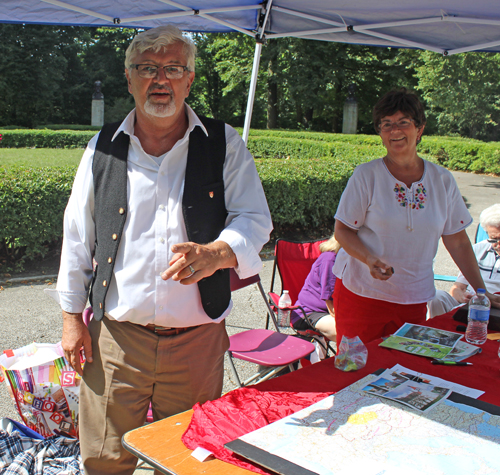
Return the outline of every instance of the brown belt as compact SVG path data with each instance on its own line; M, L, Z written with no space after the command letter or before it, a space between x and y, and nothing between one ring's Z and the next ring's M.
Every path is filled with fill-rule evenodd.
M160 336L171 336L181 334L193 329L199 327L200 325L188 327L168 328L163 327L152 324L142 325L140 326Z

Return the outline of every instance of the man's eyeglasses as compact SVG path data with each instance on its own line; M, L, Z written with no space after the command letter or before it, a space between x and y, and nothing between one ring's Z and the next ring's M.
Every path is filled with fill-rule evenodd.
M384 122L379 125L379 130L383 132L388 132L392 131L392 130L395 125L397 129L405 129L409 128L414 121L411 119L406 119L406 118L400 120L396 122Z
M162 68L164 72L167 79L179 79L183 77L185 71L189 71L188 66L173 65L159 66L148 64L132 64L130 68L137 69L138 74L141 78L152 79L156 77L158 73L159 68Z
M500 240L500 239L492 239L488 238L487 241L488 243L493 244L497 244Z

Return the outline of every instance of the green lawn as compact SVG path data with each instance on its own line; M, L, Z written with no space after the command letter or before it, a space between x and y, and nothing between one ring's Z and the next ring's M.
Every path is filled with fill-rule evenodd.
M78 166L84 151L83 149L52 149L4 148L0 148L0 167L22 166L39 167L55 167Z

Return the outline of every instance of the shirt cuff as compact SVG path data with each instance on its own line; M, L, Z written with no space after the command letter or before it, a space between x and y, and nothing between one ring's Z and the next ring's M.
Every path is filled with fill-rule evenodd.
M45 289L44 292L49 296L55 300L60 305L62 310L68 313L82 313L85 308L87 303L88 297L87 293L77 293L57 290L55 289Z
M238 264L235 270L240 279L245 279L258 274L262 267L262 262L258 252L247 238L238 232L228 229L224 229L221 233L217 240L225 242L229 245L235 254L238 262Z

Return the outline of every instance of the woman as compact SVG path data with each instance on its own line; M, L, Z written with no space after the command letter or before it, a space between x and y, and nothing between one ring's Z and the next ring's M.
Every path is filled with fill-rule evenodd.
M361 165L356 168L344 191L336 214L335 237L343 248L339 253L334 268L337 279L334 295L334 305L337 327L337 341L339 345L343 335L350 337L359 336L364 343L396 331L405 322L423 324L426 318L426 303L434 297L433 261L440 237L455 262L468 281L476 289L484 286L470 242L465 231L472 221L453 177L449 171L419 157L416 148L424 131L426 119L423 107L416 96L403 89L388 93L378 101L373 110L374 125L387 151L384 157ZM487 293L493 304L500 305L499 297Z
M321 253L312 266L311 269L299 294L298 299L295 305L302 307L308 317L309 323L304 317L302 312L298 311L292 311L291 316L291 322L294 329L302 331L312 329L321 332L329 341L335 341L336 337L336 331L332 297L336 279L332 270L340 245L333 236L329 240L320 244L319 249Z

